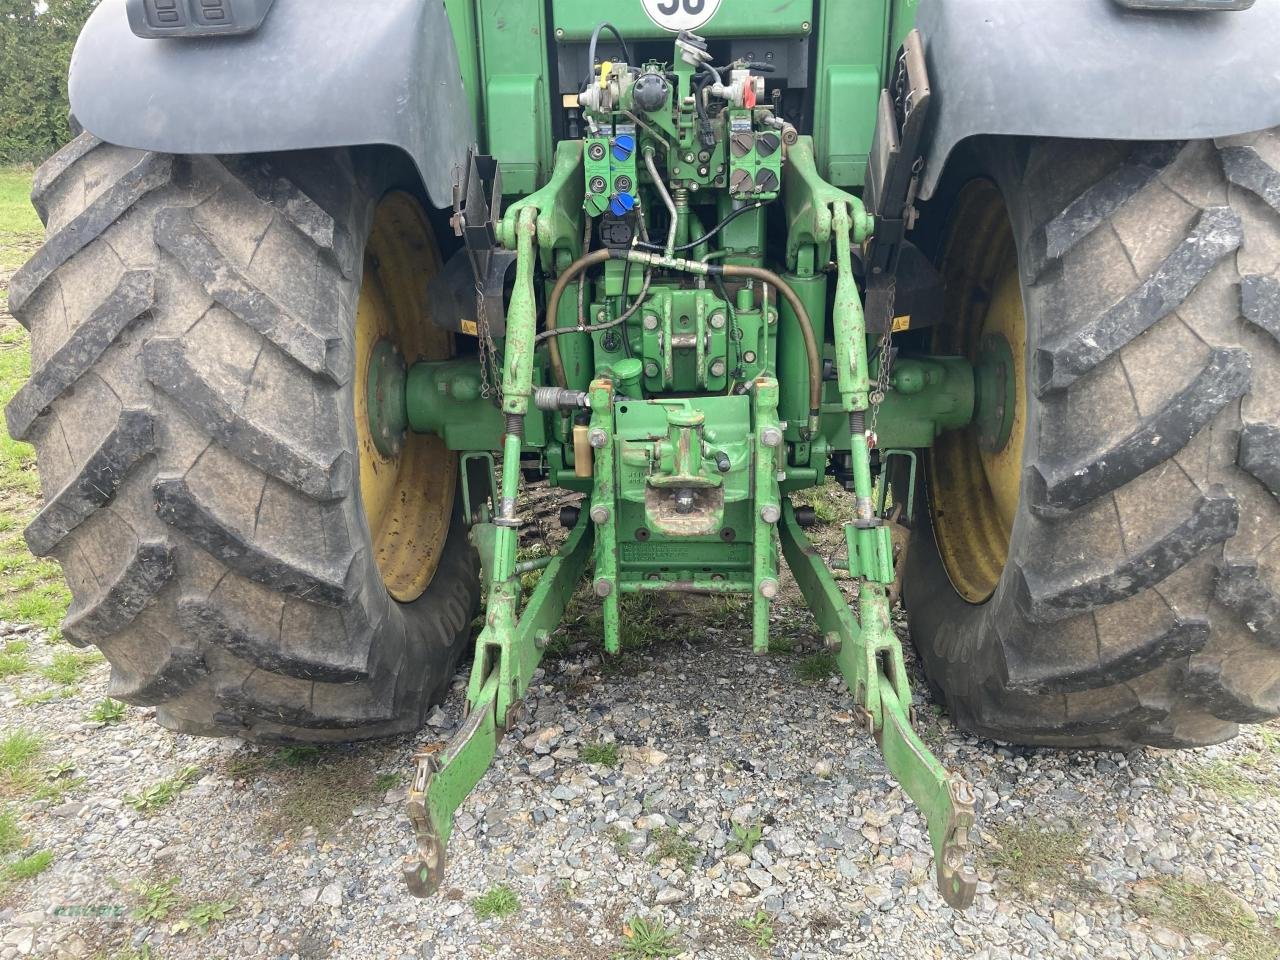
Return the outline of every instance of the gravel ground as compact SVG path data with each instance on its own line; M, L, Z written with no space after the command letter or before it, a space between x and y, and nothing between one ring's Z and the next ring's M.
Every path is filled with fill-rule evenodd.
M810 680L812 625L803 609L779 607L777 631L793 648L759 660L750 654L748 622L731 607L689 597L679 605L639 609L634 618L657 641L604 665L587 639L599 626L588 603L566 625L568 649L544 668L531 692L529 719L503 743L491 771L459 812L445 891L433 901L415 901L402 889L395 868L412 840L399 803L414 746L447 737L460 718L462 679L419 737L315 754L173 735L139 709L108 725L84 719L105 688L105 667L96 665L76 690L60 690L36 672L0 684L0 728L35 730L47 739L39 780L67 788L46 799L17 798L21 829L54 859L47 871L0 894L0 957L613 957L633 916L663 925L688 957L1276 957L1275 918L1280 912L1280 729L1256 728L1230 744L1189 753L1078 754L1011 748L964 736L918 697L924 733L946 763L969 778L979 799L979 897L968 913L952 912L934 892L925 824L888 774L871 740L856 731L838 678ZM191 784L166 805L140 813L125 798L190 766ZM231 904L204 934L174 927L194 905ZM484 919L477 899L502 885L520 904L512 916ZM168 883L170 904L142 918L147 886ZM23 632L40 662L63 647ZM755 827L761 836L749 854L735 849ZM616 745L616 765L588 763L582 755L607 758Z
M111 723L87 719L107 689L105 664L67 661L71 648L26 625L0 623L0 654L24 648L25 667L0 678L0 960L29 956L118 960L221 957L392 958L832 957L1226 957L1277 960L1280 949L1280 726L1253 728L1229 744L1192 752L1072 753L1006 747L959 733L920 693L927 688L909 658L922 734L946 764L969 778L979 802L975 861L982 881L974 907L961 915L945 906L934 890L926 825L887 772L872 741L854 728L842 682L824 673L812 621L789 588L775 612L776 654L751 656L749 623L734 605L689 597L630 610L627 654L606 664L598 655L599 620L589 599L577 605L529 695L529 719L503 742L493 767L457 815L445 890L430 902L407 896L396 870L412 839L400 806L415 747L446 739L460 721L464 675L418 737L327 751L275 750L176 735L157 727L152 710L128 709ZM13 875L13 863L45 853L51 863L30 879ZM669 935L667 952L638 950L642 927ZM12 750L29 736L40 744L25 761ZM25 521L4 515L6 530Z

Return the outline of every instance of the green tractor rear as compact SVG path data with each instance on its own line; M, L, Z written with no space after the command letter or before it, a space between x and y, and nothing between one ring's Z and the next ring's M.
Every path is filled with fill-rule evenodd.
M344 741L416 730L471 652L466 724L442 752L421 755L408 802L420 846L405 875L418 894L438 887L454 811L486 770L576 586L586 577L603 611L603 650L617 654L623 596L644 593L732 594L751 599L753 649L764 653L784 559L838 662L864 726L928 821L943 897L964 907L976 881L964 862L974 798L914 734L903 653L890 626L889 591L898 580L926 676L963 728L1013 742L1081 747L1210 744L1280 712L1280 393L1280 229L1280 103L1273 42L1280 15L1244 0L1077 0L1052 5L950 0L628 0L603 9L589 0L305 3L301 0L103 0L72 61L72 112L86 131L39 170L33 200L48 225L48 243L12 281L9 307L33 334L34 376L6 410L12 435L36 443L47 505L26 532L33 552L61 560L75 598L64 634L107 653L115 698L156 706L174 730L268 741ZM562 513L568 536L554 557L519 561L522 476L581 496ZM789 499L833 477L855 496L841 558L828 562L808 542L812 513ZM852 605L831 567L853 579Z

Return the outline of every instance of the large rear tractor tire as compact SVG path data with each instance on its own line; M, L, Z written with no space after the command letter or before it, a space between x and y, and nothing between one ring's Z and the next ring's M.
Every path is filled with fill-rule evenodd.
M933 350L990 360L993 342L1005 341L1015 383L1005 437L988 424L945 436L925 459L926 518L917 523L903 573L911 633L931 683L941 689L958 724L978 734L1029 745L1185 747L1216 742L1280 713L1280 317L1280 135L1273 131L1227 141L1166 144L985 140L972 147L924 216L939 226L934 246L945 281L948 323L934 334Z
M161 724L185 732L273 741L346 741L413 730L447 689L478 603L478 565L454 496L456 462L435 438L410 436L388 456L372 443L364 396L372 347L389 342L411 360L451 356L452 336L430 325L426 290L440 263L429 220L388 163L341 150L239 158L181 157L122 149L83 134L38 170L32 198L47 227L46 245L12 278L9 309L31 331L33 375L6 410L11 435L35 443L46 505L25 532L32 552L60 560L74 597L63 631L68 640L100 647L112 665L110 695L131 703L156 705Z

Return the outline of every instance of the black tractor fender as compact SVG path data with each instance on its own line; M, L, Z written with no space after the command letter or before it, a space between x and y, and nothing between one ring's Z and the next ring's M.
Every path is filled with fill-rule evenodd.
M69 83L71 111L79 125L103 140L120 146L177 154L238 154L382 144L400 148L412 158L434 206L450 205L454 178L465 166L468 145L476 142L476 124L464 86L451 27L443 3L418 0L277 0L257 30L240 35L144 39L132 32L124 0L103 0L85 25L72 56Z
M1120 140L1176 140L1225 137L1280 125L1280 0L1261 0L1249 9L1237 11L1133 10L1114 0L920 0L916 23L923 37L933 97L918 196L926 200L934 193L953 148L966 138L982 134Z

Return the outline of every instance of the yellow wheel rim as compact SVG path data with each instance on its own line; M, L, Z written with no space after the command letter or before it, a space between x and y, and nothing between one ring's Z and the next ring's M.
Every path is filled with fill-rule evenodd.
M988 181L974 181L961 191L944 253L943 268L948 325L938 328L933 347L938 352L964 355L977 365L984 342L1002 337L1012 358L1013 412L1008 437L996 450L993 444L980 442L977 425L943 434L927 458L933 529L945 570L956 592L969 603L980 604L991 597L1007 563L1010 537L1019 504L1026 413L1025 374L1026 329L1015 242L1004 201L996 187Z
M369 368L377 345L390 341L409 365L418 360L444 360L453 355L453 335L431 324L427 289L441 270L441 259L432 231L420 205L409 193L389 193L378 206L366 248L356 327L356 377L354 399L362 503L372 538L375 559L387 591L399 602L418 600L435 574L449 530L457 480L456 457L437 436L407 433L395 455L384 455L374 443L369 417Z

